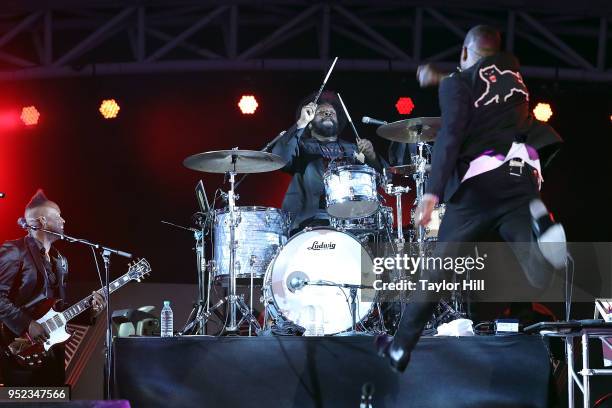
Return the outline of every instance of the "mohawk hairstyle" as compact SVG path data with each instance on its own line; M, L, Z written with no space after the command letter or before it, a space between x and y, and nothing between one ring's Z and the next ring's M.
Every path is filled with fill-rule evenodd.
M26 210L31 209L45 205L45 204L50 202L50 201L45 194L43 190L39 188L37 191L26 206Z

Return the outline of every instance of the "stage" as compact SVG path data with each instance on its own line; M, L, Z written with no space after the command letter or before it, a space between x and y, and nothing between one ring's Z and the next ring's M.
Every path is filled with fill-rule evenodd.
M118 338L115 342L113 398L128 399L133 407L358 407L363 384L369 382L375 386L373 402L374 407L549 407L550 368L546 344L540 336L519 335L503 337L424 337L418 343L407 371L401 375L395 373L374 353L373 337L215 337L203 336L164 338Z

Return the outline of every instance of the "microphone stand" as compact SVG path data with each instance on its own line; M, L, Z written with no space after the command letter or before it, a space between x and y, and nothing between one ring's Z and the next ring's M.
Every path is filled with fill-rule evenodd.
M338 283L327 281L304 281L302 284L312 286L330 286L342 288L346 288L350 289L350 307L352 318L352 327L350 331L345 332L337 334L339 336L353 336L370 335L369 333L359 332L356 331L356 298L358 289L370 289L373 287L366 285L358 284L354 284Z
M70 243L81 243L99 251L104 263L105 275L105 280L104 291L106 302L106 324L107 328L106 343L106 366L105 375L106 379L105 384L105 399L111 400L111 388L110 386L112 369L112 327L109 284L110 280L110 256L113 254L130 259L133 257L132 254L88 241L84 239L74 237L24 223L20 225L27 230L40 231L57 237L60 239Z

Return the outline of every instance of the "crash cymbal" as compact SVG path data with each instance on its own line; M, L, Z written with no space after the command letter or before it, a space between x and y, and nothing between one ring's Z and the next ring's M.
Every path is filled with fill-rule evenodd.
M416 173L418 169L417 165L411 164L407 165L402 165L398 166L390 167L386 169L387 172L392 174L404 176L409 176ZM426 164L424 169L428 173L431 169L431 164Z
M388 140L405 143L429 142L434 140L441 125L440 117L418 117L394 122L380 126L377 130L377 134L381 137Z
M280 156L266 152L247 150L222 150L218 151L212 151L196 154L186 158L183 163L185 167L198 171L213 173L225 173L230 171L234 171L239 174L250 173L257 173L273 171L281 168L287 163Z

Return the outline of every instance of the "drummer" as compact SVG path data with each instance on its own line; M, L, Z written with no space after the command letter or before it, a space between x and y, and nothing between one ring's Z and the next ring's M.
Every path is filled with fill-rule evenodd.
M288 162L282 170L294 175L284 198L282 208L290 213L292 218L292 233L298 232L308 226L320 226L329 225L329 217L326 211L325 192L323 176L330 163L341 164L362 164L357 156L359 152L363 153L364 162L378 171L382 171L383 161L375 151L371 142L366 139L360 139L357 144L338 138L347 121L336 93L331 91L324 91L317 104L313 103L316 94L312 94L300 103L296 112L297 122L285 131L273 147L272 152L280 156Z

